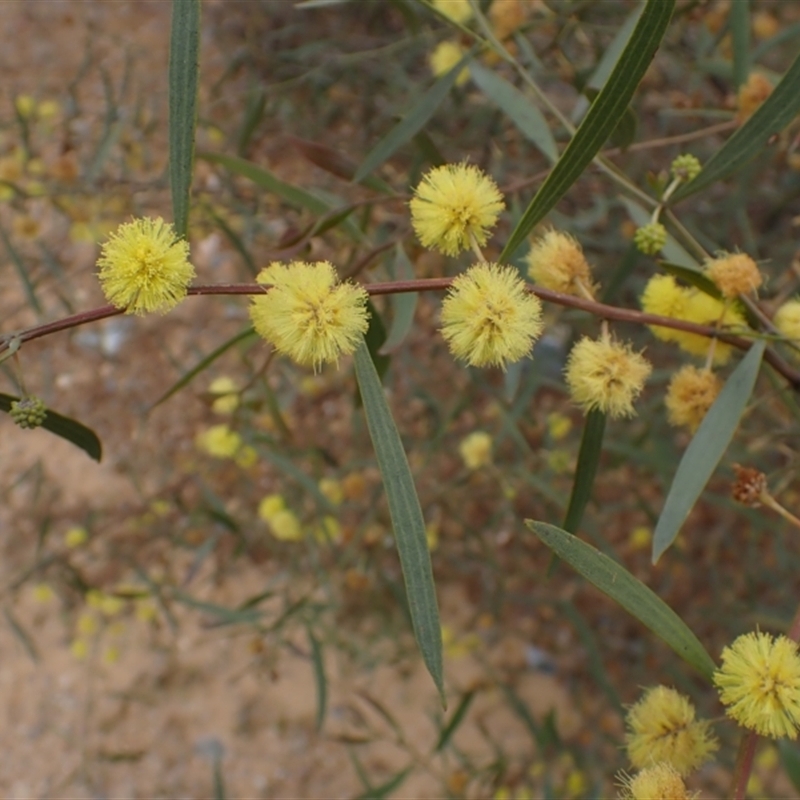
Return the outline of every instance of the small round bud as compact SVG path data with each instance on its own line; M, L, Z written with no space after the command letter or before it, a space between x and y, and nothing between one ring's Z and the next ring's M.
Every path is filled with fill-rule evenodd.
M690 154L681 154L674 159L671 165L671 173L673 178L688 182L694 179L700 172L702 168L699 160L694 156Z
M655 255L663 248L667 240L667 232L664 226L660 223L656 222L652 222L637 229L634 235L633 241L639 251L647 255Z
M29 396L17 401L12 401L11 406L10 414L15 423L22 428L29 429L41 426L47 415L47 410L45 404L40 398L33 396Z

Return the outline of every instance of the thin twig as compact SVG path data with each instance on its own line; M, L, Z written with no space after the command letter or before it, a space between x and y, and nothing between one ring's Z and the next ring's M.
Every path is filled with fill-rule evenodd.
M528 285L527 289L544 301L585 311L603 319L634 323L640 325L653 325L670 328L721 340L741 350L748 350L752 345L752 339L726 332L710 326L702 325L630 309L621 308L535 286ZM4 335L0 341L0 353L10 348L13 342L23 343L86 324L122 314L123 310L107 305L69 316L59 320ZM443 291L449 289L453 278L433 278L367 284L363 287L371 296L427 291ZM217 295L249 295L262 293L270 287L265 284L202 284L189 287L188 294L194 296ZM800 372L792 367L773 350L767 348L763 358L796 390L800 391Z

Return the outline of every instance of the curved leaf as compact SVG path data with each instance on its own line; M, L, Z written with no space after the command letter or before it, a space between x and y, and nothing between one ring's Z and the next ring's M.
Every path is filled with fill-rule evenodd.
M169 168L175 229L179 236L185 238L188 230L189 203L192 178L198 91L200 0L173 0L170 40L169 69Z
M41 426L44 429L70 442L86 452L90 457L99 462L102 456L102 445L95 432L76 420L61 415L47 408L47 414ZM17 397L0 393L0 411L10 412L12 403L21 399Z
M444 703L443 666L441 629L435 587L423 516L407 459L378 375L365 343L361 343L355 354L356 374L370 435L384 484L406 589L408 605L415 636L423 658Z
M601 454L606 418L605 414L597 410L592 410L587 415L585 421L573 486L567 511L565 516L564 529L570 532L577 531L590 496Z
M473 81L489 100L500 108L529 141L533 143L552 164L558 160L559 152L556 142L544 116L537 106L522 92L499 75L477 63L472 63L470 67L470 76Z
M468 53L447 73L437 80L417 101L401 120L367 155L353 177L353 182L358 183L389 158L403 145L411 139L430 119L449 92L472 54Z
M636 26L610 77L591 106L583 121L553 169L534 197L511 235L498 260L505 263L524 241L532 229L554 206L578 178L616 128L624 115L637 86L647 70L669 23L674 6L674 0L648 0Z
M389 354L401 346L411 329L418 301L419 295L416 291L390 294L389 301L393 312L390 329L378 352L382 355ZM413 266L399 241L396 246L394 263L395 268L391 278L401 280L410 280L414 278Z
M656 563L665 550L671 545L692 508L705 487L733 437L757 379L766 343L762 340L755 343L730 376L716 400L707 413L687 448L678 467L654 533L652 562Z
M698 639L678 615L650 589L615 561L575 536L552 525L527 519L524 523L559 557L568 563L598 589L613 599L666 643L683 659L710 681L715 668L714 662Z
M199 374L209 367L213 362L233 346L246 339L255 335L253 327L249 326L222 344L213 351L187 372L153 403L148 412L152 410L165 401L189 383Z
M771 139L783 130L800 111L800 54L771 94L742 127L737 130L704 166L696 178L678 189L672 196L673 203L683 199L736 172L749 161L767 148Z

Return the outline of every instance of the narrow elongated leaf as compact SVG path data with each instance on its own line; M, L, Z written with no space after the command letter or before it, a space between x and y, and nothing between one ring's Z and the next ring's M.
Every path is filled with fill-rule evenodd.
M390 796L390 794L400 787L412 770L411 765L397 773L391 778L379 786L375 787L371 787L365 792L359 795L356 800L381 800Z
M746 82L750 71L750 5L749 0L734 0L731 6L729 14L729 22L731 34L733 54L733 78L734 84L737 88Z
M791 781L798 793L800 793L800 749L796 742L781 739L777 743L783 766L787 776Z
M737 172L740 168L767 148L771 139L782 131L800 111L800 54L771 94L742 127L737 130L704 166L696 178L678 189L672 196L673 203L683 199Z
M469 52L451 70L436 81L426 92L421 95L409 111L401 120L367 155L354 176L353 182L358 183L389 158L403 145L409 141L430 119L455 83L462 69L471 56Z
M576 532L581 522L587 504L590 497L601 454L606 418L605 414L597 410L592 410L587 414L584 426L581 443L569 505L565 516L564 529L570 532Z
M629 39L642 12L644 5L640 3L625 20L604 52L591 76L586 84L585 89L599 90L607 80ZM590 104L590 98L584 94L578 97L569 118L576 125L584 115Z
M439 614L434 581L423 516L406 456L379 378L365 343L361 343L355 354L356 374L369 430L384 485L407 593L408 606L416 639L424 660L444 703L442 640Z
M199 65L200 0L173 0L170 40L169 75L169 168L175 229L178 235L185 238L187 234L191 183L193 168Z
M526 519L526 526L533 531L545 545L601 591L613 599L671 647L681 657L709 680L715 668L714 662L695 635L674 611L651 590L618 563L572 534L548 524Z
M439 752L443 750L463 720L477 691L473 689L464 693L450 720L441 731L439 738L433 752Z
M537 106L522 92L495 72L482 66L476 62L470 65L470 77L489 100L502 110L527 139L531 142L554 164L558 159L559 152L555 140L544 116Z
M76 420L61 415L47 408L47 414L41 427L70 442L86 452L90 457L99 462L102 456L102 448L101 443L95 432ZM12 402L21 399L14 396L0 393L0 411L10 412Z
M231 172L247 178L260 187L280 197L289 204L298 208L304 208L317 215L322 215L331 210L329 205L305 190L283 181L277 178L268 170L240 157L214 153L199 153L197 157L206 161L219 164Z
M0 226L0 235L9 256L14 265L22 283L23 287L28 303L38 314L42 314L42 307L37 298L33 284L30 279L27 268L19 253L13 245L3 226Z
M583 121L548 177L533 198L510 237L499 258L500 262L506 262L523 242L536 224L549 212L583 172L620 122L640 81L648 68L668 25L674 6L674 0L648 0L631 37L608 80L591 106Z
M688 515L714 471L733 437L742 414L750 397L758 375L765 346L764 340L755 343L731 375L702 422L684 454L678 467L654 533L652 559L654 564L673 542Z
M222 344L213 351L187 372L177 381L150 407L149 412L171 397L209 367L212 363L231 348L240 342L255 335L254 329L249 326Z
M307 634L311 648L311 656L314 674L317 697L317 707L315 723L317 731L321 730L324 721L327 705L327 683L324 665L323 650L318 640L314 635L310 627L307 627Z
M417 292L408 292L406 293L397 293L390 295L390 302L392 309L392 320L389 332L379 351L380 354L388 354L400 347L411 329L413 322L419 296ZM414 278L413 266L399 241L396 246L393 279L400 280L410 280Z

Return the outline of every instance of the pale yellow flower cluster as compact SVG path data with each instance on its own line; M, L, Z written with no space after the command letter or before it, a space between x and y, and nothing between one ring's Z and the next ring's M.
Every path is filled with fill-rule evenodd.
M721 301L697 289L680 286L672 275L653 276L646 286L641 299L642 307L645 312L706 326L715 326L728 331L747 330L747 322L735 303ZM651 326L651 330L657 338L677 343L683 350L695 355L704 356L709 352L711 339L704 336L661 326ZM723 364L729 361L733 347L718 340L715 345L713 359L716 364Z

